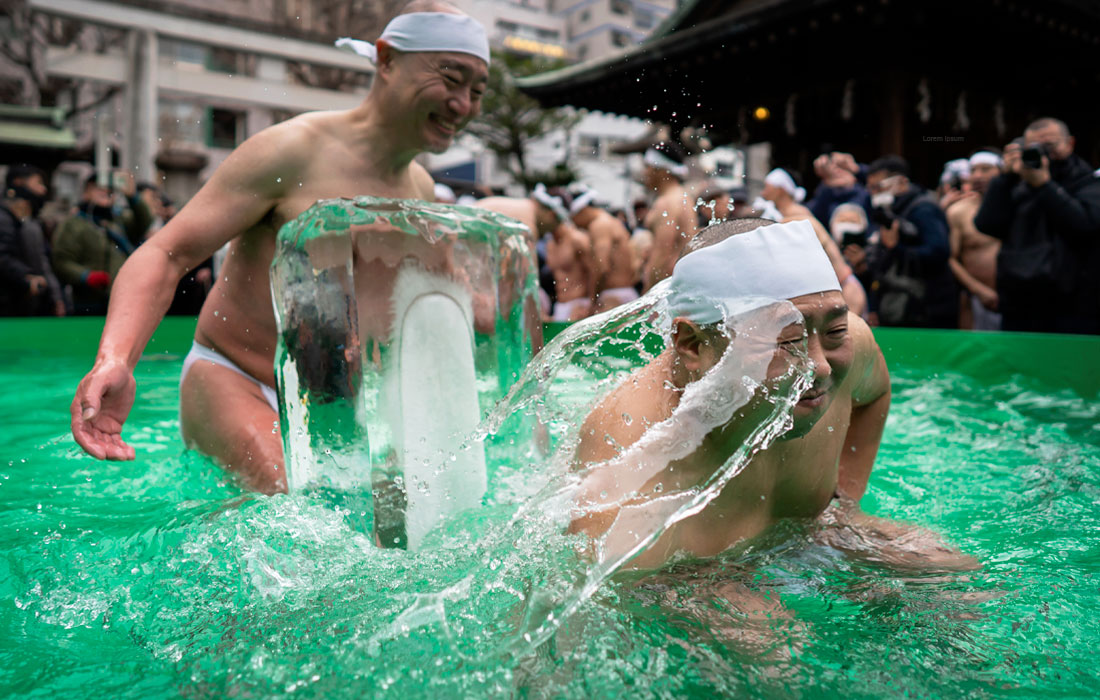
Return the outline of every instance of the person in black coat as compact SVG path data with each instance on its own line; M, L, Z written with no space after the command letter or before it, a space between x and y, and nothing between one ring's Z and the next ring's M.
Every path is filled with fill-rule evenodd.
M978 230L1003 241L997 262L997 287L1005 330L1077 333L1100 333L1100 181L1089 164L1073 153L1074 140L1066 125L1057 119L1045 118L1033 122L1024 132L1024 137L1006 146L1004 173L992 181L974 221Z

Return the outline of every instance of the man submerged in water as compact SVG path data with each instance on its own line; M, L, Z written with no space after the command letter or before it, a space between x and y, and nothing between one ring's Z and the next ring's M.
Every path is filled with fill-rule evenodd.
M121 428L133 404L135 389L133 371L145 346L171 302L177 280L231 240L226 262L200 313L193 348L185 361L181 385L181 428L187 444L211 456L253 488L269 493L286 490L274 386L276 334L269 275L278 229L321 199L366 195L433 200L433 180L413 158L421 152L444 152L467 122L478 114L488 75L489 50L484 28L442 0L413 0L390 24L374 46L376 73L369 93L361 105L349 111L308 113L261 131L238 147L182 211L131 256L116 280L95 366L80 383L71 407L73 436L94 458L132 460L135 451L121 439Z
M584 478L571 529L605 541L619 529L633 536L648 507L654 513L670 495L704 482L730 459L772 407L757 394L722 424L708 427L686 457L670 459L649 470L634 469L632 462L646 458L642 442L646 433L660 424L670 432L661 444L691 441L689 420L676 415L686 389L712 371L735 342L740 353L755 342L757 367L767 367L765 382L773 393L791 388L804 336L806 354L813 364L812 384L796 399L789 428L768 447L752 456L741 471L700 511L671 525L658 539L629 563L634 569L658 568L675 556L708 557L739 546L787 518L813 519L821 516L836 498L844 503L826 540L842 549L858 550L869 539L876 544L875 558L903 566L971 568L974 560L945 548L932 536L861 514L855 506L865 491L891 403L887 365L866 323L849 310L833 269L808 221L777 224L761 219L738 219L710 226L695 237L673 269L669 298L672 326L670 347L608 395L584 421L575 461L595 466ZM734 323L732 341L720 329L721 306L753 298L788 299L799 313L785 319L780 305L762 306ZM769 315L779 336L752 338L764 328Z

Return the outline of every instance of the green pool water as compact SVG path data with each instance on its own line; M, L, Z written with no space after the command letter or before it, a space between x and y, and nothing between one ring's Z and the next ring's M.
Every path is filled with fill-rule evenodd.
M452 523L418 554L376 549L325 503L302 496L256 497L243 492L205 459L183 451L178 435L177 380L194 321L171 318L162 325L137 371L138 400L126 432L139 457L132 463L97 462L81 454L68 433L68 406L75 384L91 364L101 320L0 321L0 637L0 696L23 697L539 697L1095 697L1100 686L1096 649L1100 646L1100 339L889 330L877 333L893 372L894 405L863 509L931 528L984 564L968 575L902 573L847 558L790 528L743 556L678 570L649 582L607 584L536 651L516 656L492 651L515 608L494 593L500 566L531 561L530 595L561 549L551 532L545 541L500 542L516 506L538 489L539 476L517 465L496 465L487 506ZM714 595L715 589L732 579L779 597L787 614L763 624L747 622Z

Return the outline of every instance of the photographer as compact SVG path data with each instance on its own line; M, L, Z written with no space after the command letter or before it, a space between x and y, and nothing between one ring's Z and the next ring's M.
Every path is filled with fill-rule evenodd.
M1004 174L993 179L973 223L979 231L1003 241L997 260L997 289L1004 330L1080 333L1100 333L1100 275L1096 274L1100 259L1100 183L1087 163L1073 153L1074 140L1063 121L1045 117L1030 124L1021 138L1006 147L1004 154Z
M879 240L867 253L874 280L872 308L883 326L954 328L957 322L957 288L948 264L950 251L947 223L944 214L933 196L922 188L910 182L908 163L900 157L891 155L876 160L868 168L867 187L871 195L871 217L879 226Z

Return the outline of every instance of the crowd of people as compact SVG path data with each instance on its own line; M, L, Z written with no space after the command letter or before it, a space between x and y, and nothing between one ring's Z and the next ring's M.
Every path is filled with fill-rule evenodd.
M1003 148L983 148L963 159L948 161L934 190L912 181L907 161L891 154L864 165L845 152L824 153L814 161L817 188L809 197L793 171L777 167L765 177L759 195L751 199L746 187L723 189L706 180L690 180L683 151L675 144L660 143L647 150L641 183L651 196L634 202L631 212L602 205L598 193L581 183L559 188L538 187L526 198L493 197L486 188L463 200L523 220L536 238L544 319L571 322L630 300L670 274L673 261L697 231L714 222L757 216L781 222L810 220L836 272L848 305L872 325L961 329L1100 333L1100 254L1100 179L1090 164L1074 153L1074 139L1065 123L1046 117L1029 125L1022 136ZM92 315L105 313L113 279L128 256L172 217L176 206L161 190L120 170L106 183L89 177L78 203L50 202L45 172L28 164L9 164L0 208L0 315ZM212 282L212 260L207 261L181 281L170 313L197 314ZM455 201L449 188L438 187L436 199Z
M93 175L84 182L79 201L73 203L51 198L46 172L32 164L8 163L0 205L0 316L105 315L113 282L126 259L173 216L177 207L156 185L136 182L127 171L110 172L106 182ZM180 282L170 313L195 315L201 307L212 281L212 259L207 261Z
M962 159L949 161L934 189L912 182L908 162L890 154L863 165L842 151L823 154L813 162L819 184L811 197L798 183L797 173L776 167L764 179L759 195L752 199L746 187L723 189L706 180L691 180L681 149L666 143L655 144L645 155L646 168L640 180L652 196L634 202L631 212L602 205L597 192L580 183L564 188L537 187L526 200L495 197L470 202L526 221L536 237L545 320L574 321L634 298L668 275L678 255L699 230L712 223L756 216L780 222L809 220L836 273L848 306L872 325L954 329L1100 333L1100 276L1091 273L1100 263L1100 175L1074 151L1073 135L1062 121L1046 117L1030 124L1021 137L1002 149L983 148Z

